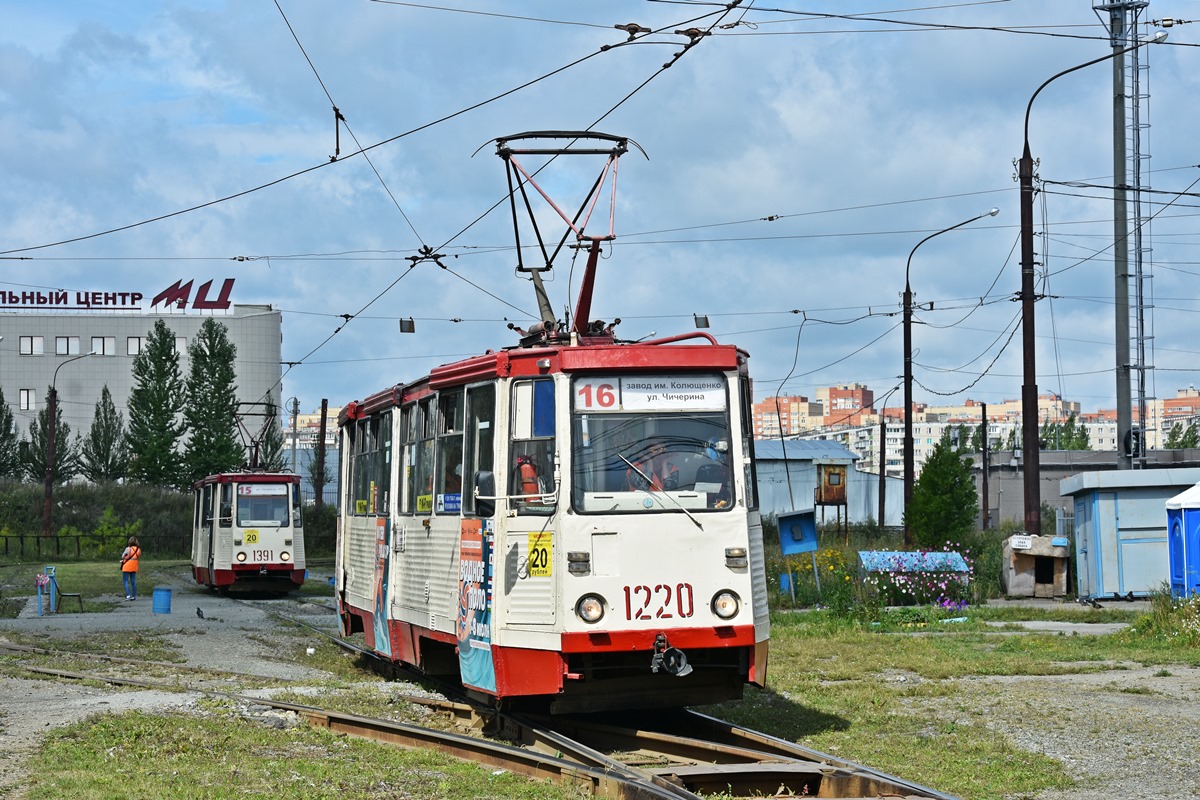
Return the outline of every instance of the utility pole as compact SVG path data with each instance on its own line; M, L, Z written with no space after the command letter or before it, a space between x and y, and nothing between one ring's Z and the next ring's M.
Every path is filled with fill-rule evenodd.
M879 450L880 454L879 469L878 510L880 531L885 527L886 516L886 404L881 408L880 419L880 427Z
M1120 57L1129 34L1125 27L1126 8L1134 5L1145 6L1146 2L1118 2L1093 7L1109 12L1109 33L1114 56L1112 60L1113 84L1112 129L1113 145L1114 217L1113 238L1115 329L1115 379L1117 426L1117 468L1124 470L1133 468L1132 437L1129 293L1127 189L1127 159L1125 129L1125 59Z
M53 384L49 391L47 401L46 465L44 476L43 519L43 537L51 537L52 521L53 484L55 479L54 463L56 452L57 393Z
M1118 59L1125 53L1144 44L1160 42L1166 39L1166 31L1161 31L1152 37L1059 72L1044 81L1030 97L1025 111L1023 153L1016 163L1020 190L1020 244L1022 280L1021 285L1024 375L1022 389L1022 447L1024 459L1024 532L1034 535L1040 533L1040 456L1038 442L1038 415L1034 333L1035 267L1033 216L1033 176L1035 163L1030 151L1029 138L1029 123L1032 106L1038 96L1053 80L1108 59ZM1117 346L1120 353L1121 341L1128 343L1127 315L1125 333L1122 337L1118 320ZM1126 365L1118 364L1118 377L1128 367L1126 354ZM1127 388L1124 395L1127 404L1129 396ZM1118 389L1118 404L1123 402Z
M981 483L982 505L982 529L986 531L989 527L989 485L988 481L989 475L989 445L988 422L986 410L986 403L981 403L981 445L982 455L981 459L982 471Z
M319 429L319 436L316 445L316 455L314 472L315 494L314 504L317 509L323 507L325 453L326 455L325 442L327 422L326 420L328 404L328 400L324 397L321 402Z
M297 473L297 455L296 451L297 443L297 428L299 404L298 398L294 397L291 400L292 427L291 458L292 473Z

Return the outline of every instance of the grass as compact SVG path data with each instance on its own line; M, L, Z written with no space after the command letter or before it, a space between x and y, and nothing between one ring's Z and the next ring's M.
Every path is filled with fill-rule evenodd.
M1003 800L1071 786L1073 780L1059 761L1015 748L1005 736L987 727L987 710L970 704L963 679L986 676L1029 676L1111 672L1135 665L1157 666L1156 677L1169 677L1175 665L1200 666L1200 635L1194 631L1200 600L1186 605L1157 594L1148 613L1140 614L1115 604L1102 610L1067 604L1035 609L1006 606L971 606L965 609L851 607L840 611L777 609L773 614L768 690L749 689L743 701L707 707L706 712L969 800ZM264 727L217 706L214 717L123 715L99 717L52 735L31 763L37 763L37 779L27 797L224 797L271 792L286 797L443 797L567 798L571 792L510 777L500 783L485 770L433 755L401 753L303 728L283 730ZM277 657L334 671L317 696L299 693L285 696L299 703L329 705L345 711L417 722L391 695L392 686L360 671L358 664L331 644L317 643L310 657L304 635L283 628L263 639L278 643ZM987 624L1028 620L1129 623L1127 630L1109 635L1043 633ZM171 649L145 636L91 639L79 648L106 653L121 645L141 657L171 661ZM80 565L68 579L99 585L111 580L107 565ZM134 763L133 786L125 793L113 789L114 764ZM326 581L306 582L315 598L329 593ZM1149 691L1113 684L1111 690L1139 694Z
M84 613L108 611L120 603L124 593L123 581L117 562L73 561L55 564L57 582L61 591L81 594ZM35 576L44 571L46 564L24 563L0 567L0 618L16 618L30 596L36 595ZM158 560L142 558L138 578L138 595L149 599L158 585L177 582L181 576L188 575L189 562L177 559ZM317 567L310 570L310 578L291 596L303 599L331 598L334 590L326 581L333 568ZM78 613L78 606L72 598L62 605L62 613ZM44 612L49 613L48 592L44 597ZM113 597L109 601L100 597Z
M980 607L954 613L967 616L967 622L938 626L939 609L891 609L880 626L829 611L773 613L768 690L749 690L743 701L708 707L707 712L970 800L1000 800L1071 785L1072 780L1058 760L1014 748L1003 736L985 727L983 715L950 722L931 710L939 699L953 700L964 692L961 679L982 676L1023 676L1105 672L1135 664L1200 666L1200 645L1164 633L1172 624L1161 615L1064 607L1027 616L1062 621L1121 621L1135 623L1122 633L1103 635L1022 632L1020 636L1004 635L985 621L1015 621L1025 615L1013 608ZM1144 693L1149 690L1113 688L1117 691ZM1156 674L1170 676L1165 667Z
M56 580L61 591L81 594L84 613L107 611L118 605L125 592L118 561L109 562L81 561L64 562L55 565ZM0 571L0 583L6 601L0 608L0 616L13 619L24 605L23 598L36 594L35 576L44 571L46 564L25 563L7 566ZM142 558L138 578L138 597L150 597L160 578L159 573L171 571L178 572L187 562L176 560L150 560ZM62 613L78 613L78 606L72 598L62 605ZM44 596L44 611L49 612L49 593ZM115 599L97 599L106 595Z
M524 800L573 800L582 796L570 789L537 782L428 751L389 748L305 725L283 728L265 726L213 703L205 716L189 714L150 715L136 712L100 716L50 734L37 756L43 767L30 777L23 796L31 800L106 800L117 797L155 798L161 800L217 800L255 796L302 800L378 798L510 798Z

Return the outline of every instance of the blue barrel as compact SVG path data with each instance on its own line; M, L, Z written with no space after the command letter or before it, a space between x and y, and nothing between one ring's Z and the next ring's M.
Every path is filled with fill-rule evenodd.
M156 614L167 614L171 613L171 589L166 587L156 587L153 591L153 596L152 611Z

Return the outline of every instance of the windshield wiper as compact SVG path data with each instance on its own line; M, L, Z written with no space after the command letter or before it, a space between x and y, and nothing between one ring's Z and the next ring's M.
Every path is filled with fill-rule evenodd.
M617 456L626 463L646 482L646 491L657 494L661 494L669 499L681 511L686 514L693 523L701 530L703 529L701 522L685 507L675 498L665 491L655 489L653 480L637 465L624 456L621 452L616 452Z

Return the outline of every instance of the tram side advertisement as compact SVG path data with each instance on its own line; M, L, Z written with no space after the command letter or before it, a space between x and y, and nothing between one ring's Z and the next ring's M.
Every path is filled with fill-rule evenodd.
M491 628L493 599L492 588L493 565L492 560L492 548L493 534L490 520L463 519L460 530L460 580L457 631L460 671L463 684L487 692L496 693L495 669L491 648Z

